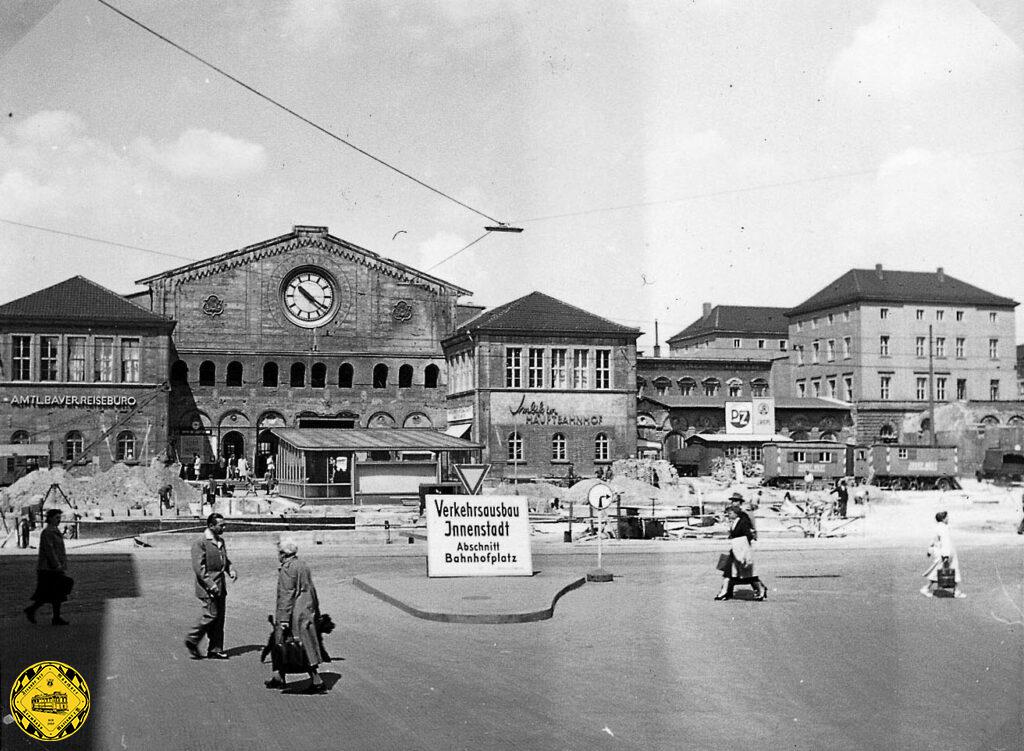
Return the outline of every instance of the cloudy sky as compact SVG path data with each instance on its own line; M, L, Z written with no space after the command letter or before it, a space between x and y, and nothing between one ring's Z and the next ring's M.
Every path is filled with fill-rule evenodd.
M794 306L853 266L945 271L1000 295L1024 301L1024 15L1016 2L940 0L758 3L751 0L516 2L332 2L316 0L110 0L123 11L313 121L488 216L526 228L522 235L493 234L430 272L475 291L473 301L490 307L537 289L651 333L658 318L662 341L698 317L702 302ZM425 271L479 236L490 221L409 181L300 122L117 15L95 0L9 0L0 14L0 303L79 273L122 293L146 275L284 234L295 224L327 225L332 234ZM156 251L121 248L20 226L33 225ZM1024 341L1023 309L1017 316L1018 341Z

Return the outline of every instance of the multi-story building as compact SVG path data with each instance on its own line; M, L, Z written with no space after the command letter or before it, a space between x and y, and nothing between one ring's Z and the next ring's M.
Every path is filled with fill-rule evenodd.
M482 313L463 324L442 342L448 367L448 432L486 444L484 459L492 464L492 475L510 480L547 476L586 475L636 453L636 341L641 331L620 325L538 292L533 293Z
M167 455L168 401L167 377L174 320L143 309L115 293L78 276L0 306L0 424L4 427L0 442L48 444L52 463L90 461L104 469L114 462L144 462Z
M858 441L898 439L903 417L921 412L929 402L974 401L998 402L1016 397L1014 309L1018 303L948 276L941 267L935 272L891 271L878 265L873 269L852 269L788 312L794 395L837 398L854 403Z

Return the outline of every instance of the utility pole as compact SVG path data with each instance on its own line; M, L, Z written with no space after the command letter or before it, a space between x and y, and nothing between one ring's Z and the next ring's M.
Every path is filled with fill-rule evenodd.
M930 446L937 446L935 419L934 386L933 338L933 327L930 323L929 327L928 344L929 368L929 396Z

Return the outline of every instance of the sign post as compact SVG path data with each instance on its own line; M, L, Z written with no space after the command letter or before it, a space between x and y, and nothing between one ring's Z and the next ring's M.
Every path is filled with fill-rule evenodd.
M588 582L609 582L613 580L613 574L603 569L602 564L602 538L604 534L606 522L606 511L614 499L614 494L608 486L602 483L597 483L588 491L588 501L593 508L598 511L599 517L598 546L598 566L596 570L589 572L586 577Z

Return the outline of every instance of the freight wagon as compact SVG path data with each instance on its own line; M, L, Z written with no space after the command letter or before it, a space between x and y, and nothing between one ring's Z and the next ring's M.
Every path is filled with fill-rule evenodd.
M868 447L825 441L793 441L789 442L767 443L763 445L763 461L764 467L763 484L778 487L804 487L805 477L809 474L813 476L812 487L826 487L839 478L863 478L868 476Z
M924 489L935 488L945 490L958 488L959 464L958 449L954 446L934 446L898 444L876 444L870 447L870 482L883 488L902 489Z
M9 486L25 475L37 469L50 467L50 448L48 444L0 444L0 486Z

